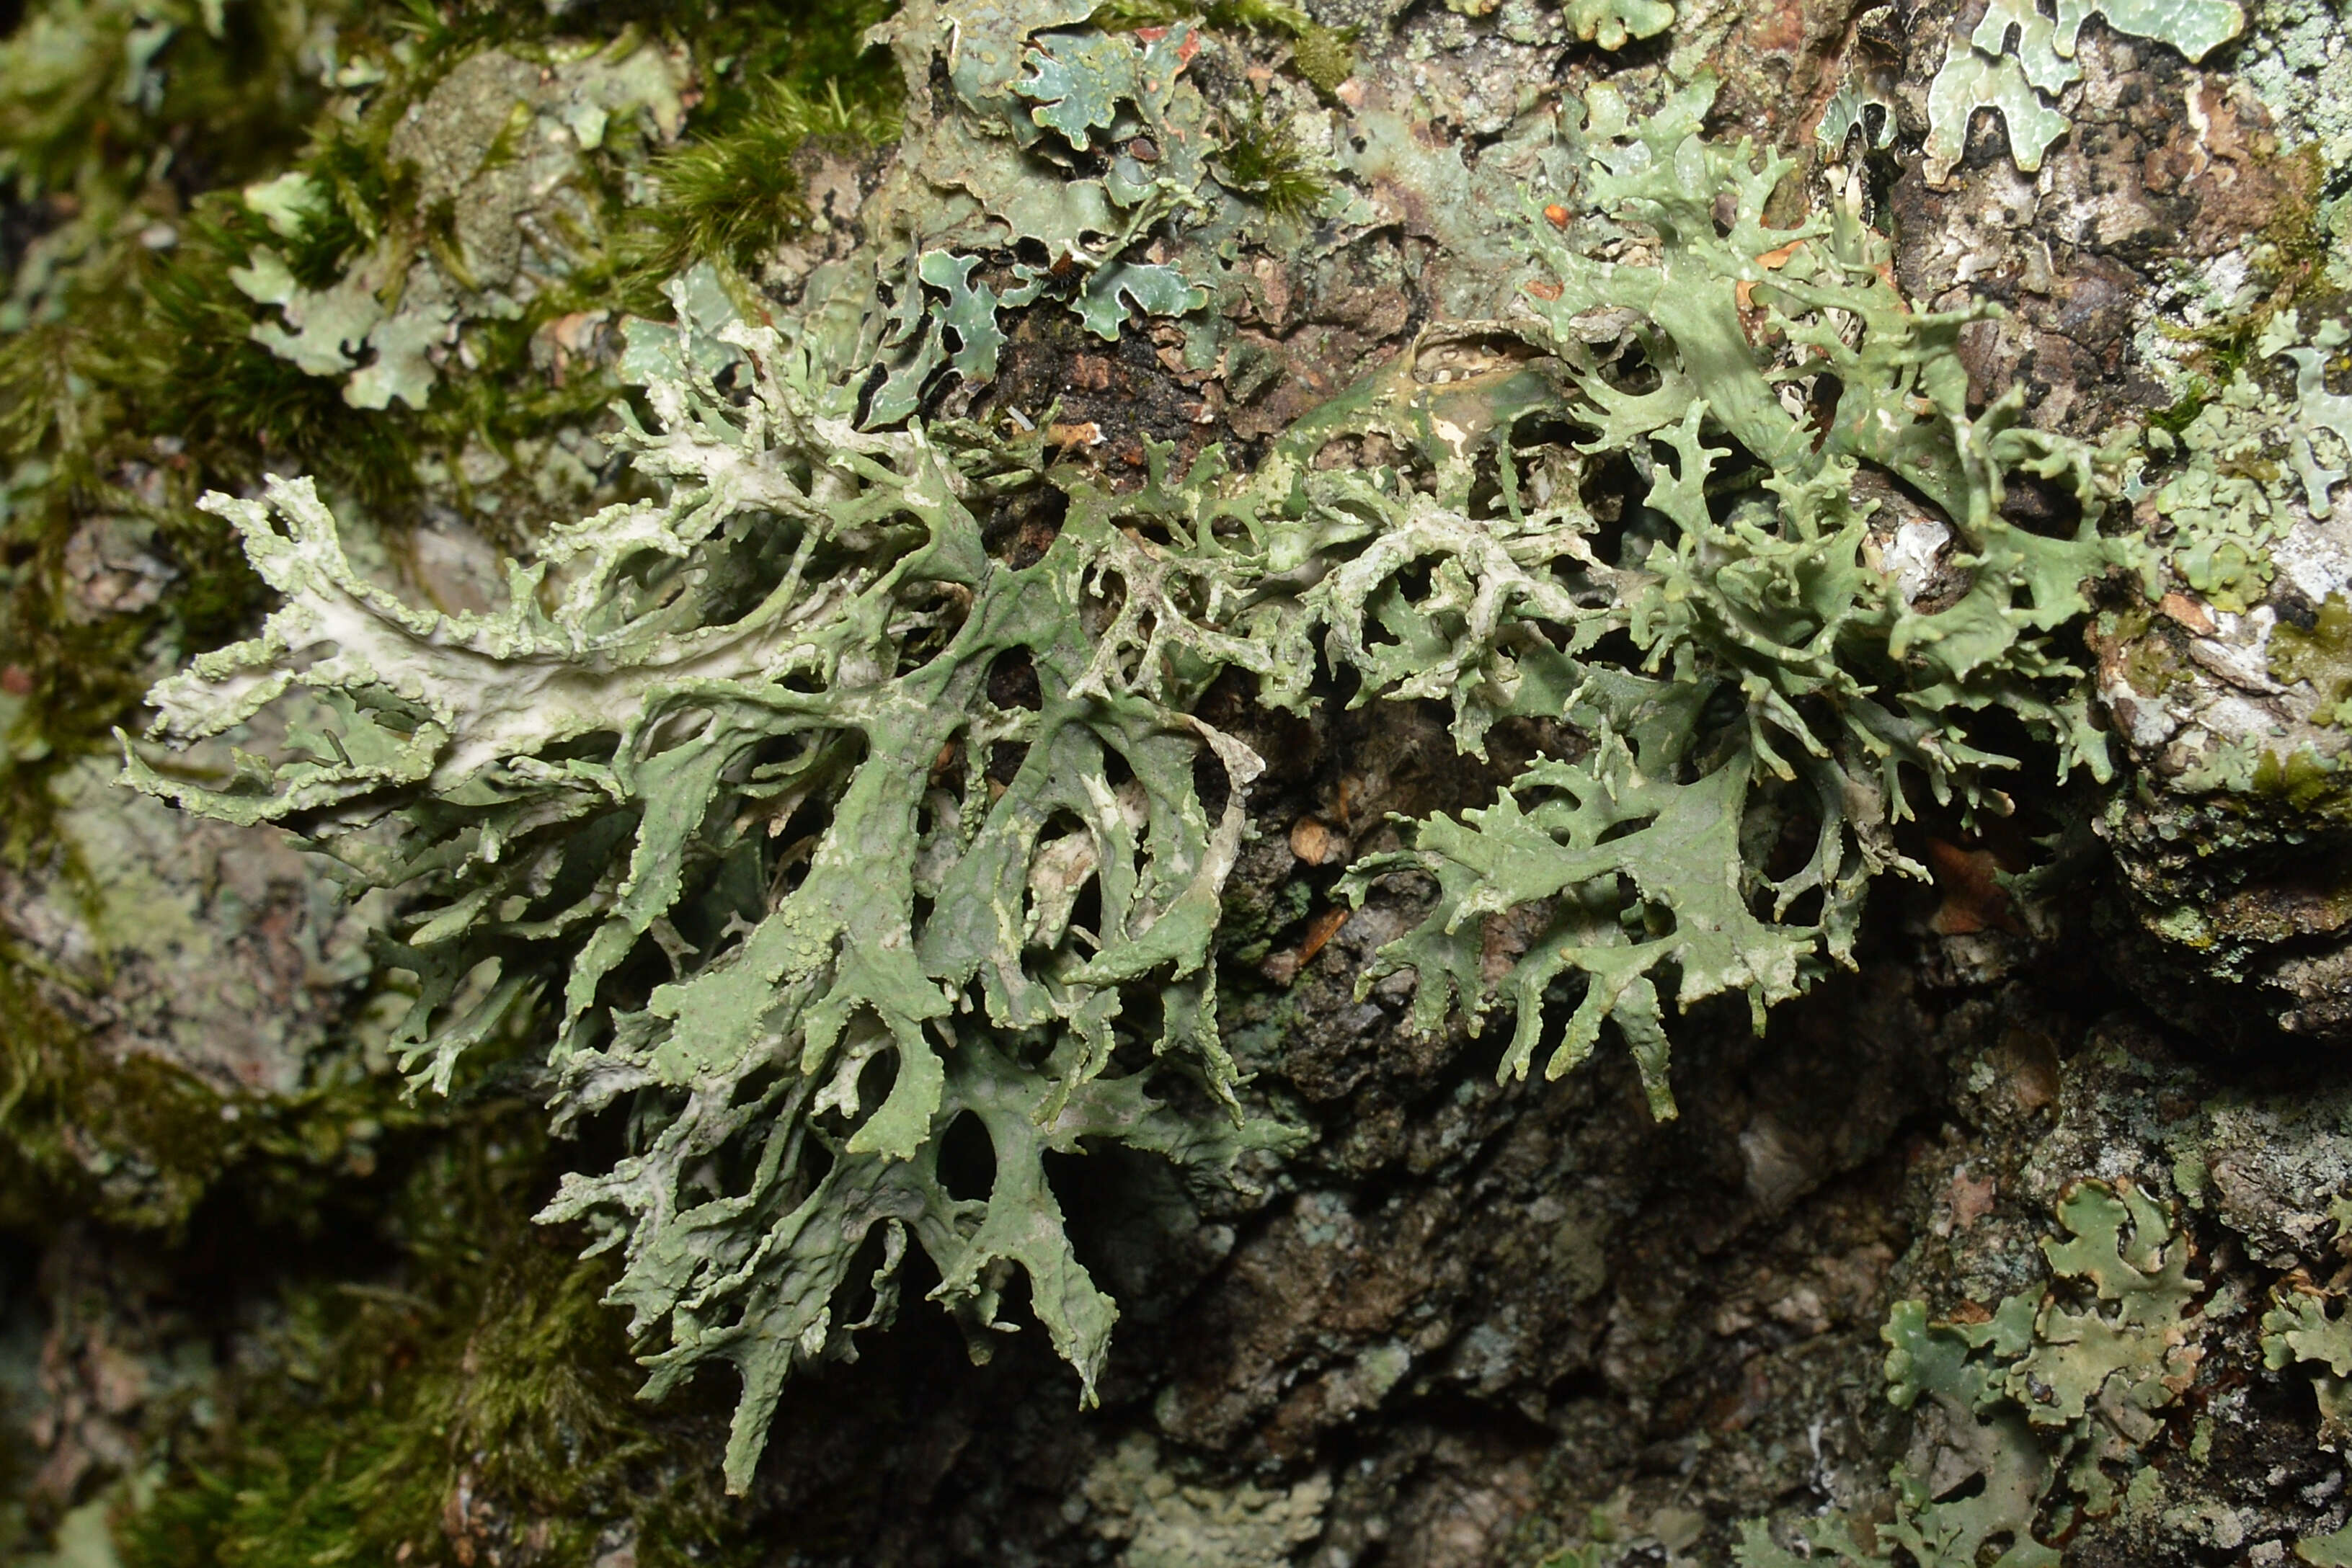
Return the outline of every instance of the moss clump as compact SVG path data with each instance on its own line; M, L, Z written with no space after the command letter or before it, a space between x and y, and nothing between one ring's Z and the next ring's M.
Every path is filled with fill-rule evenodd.
M1330 182L1301 147L1289 125L1267 119L1262 101L1222 150L1211 166L1221 183L1248 197L1273 217L1300 217L1311 214L1330 192Z
M329 1183L373 1169L382 1142L446 1118L446 1108L423 1109L402 1101L389 1085L357 1070L320 1067L312 1085L289 1096L228 1095L169 1061L142 1053L117 1059L100 1054L81 1030L43 994L37 965L13 945L0 939L0 1228L21 1234L46 1235L67 1216L88 1216L110 1226L177 1236L206 1197L226 1178L238 1179L255 1218L298 1218Z
M247 488L267 470L308 470L393 534L434 505L495 518L539 510L528 455L554 434L600 421L611 391L593 372L551 377L534 357L534 336L575 311L661 308L658 283L682 254L750 239L763 210L724 176L760 165L790 175L784 136L800 124L870 138L896 97L896 77L860 36L888 9L885 0L679 7L639 0L550 9L534 3L362 7L326 0L268 5L229 0L209 31L200 5L105 0L46 0L0 46L0 191L30 246L1 256L14 272L0 305L0 846L21 864L54 845L52 785L59 768L99 747L136 700L145 659L218 644L255 609L257 585L227 532L192 505L205 487ZM632 187L613 161L588 169L583 198L617 238L506 317L476 320L419 408L354 409L340 379L311 373L255 340L268 315L237 278L265 248L282 255L294 284L325 287L380 245L464 267L446 205L419 206L414 169L391 154L402 120L466 62L494 47L560 65L581 37L609 39L619 55L649 37L688 63L703 93L688 128L716 148L674 209ZM158 603L137 612L83 614L63 565L76 530L110 515L151 527L173 582ZM331 102L304 49L330 24L349 78L380 75ZM239 193L288 172L302 176L280 233ZM515 475L504 486L467 477L485 462Z
M1348 33L1315 25L1296 35L1292 64L1302 78L1326 95L1333 94L1356 68L1354 46Z
M192 423L214 413L209 379L183 373L216 369L216 338L183 352L187 323L151 308L154 289L203 239L191 229L187 193L204 180L232 183L263 172L292 153L323 95L299 58L310 29L341 15L338 5L226 5L209 28L196 5L51 1L35 5L0 45L0 197L10 208L9 280L0 298L0 851L20 864L50 840L49 781L59 766L101 743L110 723L135 696L141 647L159 630L176 639L219 638L246 606L251 579L219 529L191 507L209 469L192 445ZM152 523L181 591L142 616L79 615L63 570L67 541L90 517L112 512Z
M2099 638L2126 651L2121 669L2127 685L2141 696L2161 696L2181 679L2186 660L2176 638L2145 606L2134 605L2102 612L2098 621Z
M1297 38L1318 26L1302 8L1276 0L1110 0L1092 13L1090 25L1107 30L1168 26L1194 16L1217 28L1257 31Z
M478 1104L418 1158L392 1197L384 1221L397 1255L389 1275L290 1283L275 1321L226 1376L227 1417L215 1437L186 1437L170 1457L158 1491L117 1527L124 1568L303 1568L324 1563L582 1564L596 1557L600 1537L633 1538L640 1564L727 1563L741 1545L703 1466L665 1458L698 1448L691 1413L652 1425L635 1399L621 1322L598 1303L614 1270L603 1260L575 1260L572 1239L535 1231L521 1219L549 1179L547 1145L535 1111L512 1102Z
M0 179L21 202L61 192L71 195L69 224L94 236L123 207L149 200L146 177L158 148L171 148L179 180L198 177L225 183L253 177L282 156L287 133L314 112L321 94L314 73L299 67L314 26L335 25L361 8L337 0L298 0L292 4L227 3L207 7L189 0L35 0L0 42Z
M744 267L808 222L810 216L795 160L811 141L858 149L883 141L895 132L896 120L872 105L845 102L835 83L821 96L811 96L786 82L769 84L748 112L725 131L697 141L664 157L655 165L662 197L645 215L654 237L646 266L651 276L668 277L698 259L724 260Z

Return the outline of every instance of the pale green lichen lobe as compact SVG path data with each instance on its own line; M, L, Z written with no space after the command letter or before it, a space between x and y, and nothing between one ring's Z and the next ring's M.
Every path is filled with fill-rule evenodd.
M2044 152L2070 126L2053 102L2083 75L2077 54L2081 28L2094 15L2118 32L2169 45L2195 62L2244 29L2245 15L2235 0L2056 0L2054 15L2043 12L2034 0L1994 0L1966 41L1954 37L1928 92L1929 131L1924 149L1926 172L1932 183L1946 180L1963 154L1970 121L1978 109L1996 110L2005 124L2011 156L2020 171L2038 172Z
M1915 788L1969 812L2007 809L1973 716L1996 707L2026 726L2062 769L2108 765L2056 631L2085 610L2084 580L2146 561L2100 528L2115 486L2099 454L2021 423L2016 394L1971 414L1954 342L1972 315L1913 312L1887 280L1885 246L1845 208L1780 229L1760 216L1788 164L1703 137L1704 83L1638 122L1606 88L1559 128L1574 189L1530 192L1517 252L1537 275L1509 353L1450 382L1418 373L1442 329L1286 433L1253 474L1150 444L1141 484L1116 490L1004 423L915 416L952 320L964 376L986 374L998 297L958 247L916 251L908 287L856 260L818 268L797 314L751 327L693 278L671 287L674 324L630 323L615 446L654 493L547 530L499 612L455 617L412 607L352 569L330 506L306 480L210 500L284 602L257 634L157 686L152 739L178 744L229 732L268 706L290 714L288 745L204 786L129 753L137 787L231 821L291 825L408 910L383 956L418 979L396 1047L418 1083L446 1090L467 1056L545 1006L544 1056L558 1124L626 1100L636 1132L614 1166L568 1176L545 1218L584 1220L624 1256L612 1296L651 1347L649 1395L722 1361L741 1378L727 1479L746 1487L785 1377L891 1320L908 1249L929 1255L944 1304L985 1354L1015 1270L1039 1322L1091 1392L1117 1313L1073 1251L1045 1161L1118 1143L1212 1174L1297 1136L1246 1112L1217 1022L1214 942L1260 758L1197 712L1221 674L1291 710L1344 670L1364 701L1442 701L1465 754L1505 720L1542 718L1579 737L1526 769L1490 808L1413 824L1409 849L1355 868L1352 896L1401 872L1434 881L1434 907L1366 974L1417 969L1423 1028L1503 1004L1519 1014L1504 1072L1528 1071L1555 986L1573 1007L1548 1071L1572 1066L1613 1022L1659 1115L1673 1113L1664 1005L1744 992L1757 1015L1850 955L1869 883L1908 865L1890 836ZM952 88L998 152L1092 141L1104 117L1186 113L1181 42L1057 33L984 59L977 29ZM1915 488L1950 519L1967 589L1931 611L1913 606L1878 559L1865 467ZM1114 249L1067 302L1113 337L1128 307L1194 308L1181 276ZM1614 562L1599 558L1584 481L1612 453L1633 458L1651 524ZM1052 495L1062 521L1034 562L992 556L983 520L1007 497ZM2064 487L2083 509L2071 534L2044 538L2003 518L2003 485L2019 471ZM1529 908L1532 937L1491 980L1488 923ZM1128 195L1130 238L1175 210L1164 173ZM1371 469L1318 462L1332 443L1378 434L1398 460ZM980 1182L943 1155L958 1125L978 1126L992 1171ZM1801 857L1767 870L1769 823L1813 824ZM1808 413L1808 387L1839 383L1834 416ZM1637 349L1656 385L1630 391L1621 361Z
M2041 1243L2053 1277L2050 1290L2011 1294L1972 1322L1929 1320L1924 1301L1897 1302L1883 1329L1888 1400L1904 1411L1927 1404L1939 1413L1962 1476L1938 1471L1936 1489L1901 1465L1893 1473L1895 1515L1859 1540L1843 1512L1832 1511L1802 1526L1803 1556L1778 1543L1761 1521L1748 1522L1735 1557L1746 1568L1787 1568L1825 1559L1844 1563L2058 1568L2063 1560L2048 1540L2063 1537L2078 1518L2102 1518L2139 1506L2140 1480L2151 1475L2139 1453L2161 1431L2161 1416L2190 1385L2204 1353L2203 1282L2189 1273L2190 1245L2164 1205L2133 1186L2083 1182L2056 1206L2063 1236Z

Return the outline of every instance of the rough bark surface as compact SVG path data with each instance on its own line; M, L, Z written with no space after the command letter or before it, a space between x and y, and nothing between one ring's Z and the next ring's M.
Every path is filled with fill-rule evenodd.
M1930 818L1904 831L1935 880L1877 890L1858 961L1751 1032L1744 1009L1705 1007L1673 1023L1678 1121L1653 1123L1632 1064L1611 1051L1557 1082L1495 1081L1501 1040L1408 1028L1409 976L1357 992L1369 956L1420 917L1408 883L1347 915L1333 888L1349 860L1394 841L1389 816L1479 803L1536 742L1505 729L1484 768L1456 759L1441 713L1269 716L1236 697L1218 720L1270 758L1229 905L1227 1036L1314 1140L1255 1196L1189 1190L1156 1161L1103 1157L1057 1170L1080 1254L1123 1311L1096 1410L1038 1333L1013 1335L978 1367L946 1322L915 1312L862 1358L793 1384L751 1496L724 1502L726 1560L793 1564L1445 1567L1730 1563L1745 1521L1778 1533L1836 1510L1864 1539L1899 1514L1895 1466L1965 1495L1975 1438L1930 1406L1889 1403L1882 1329L1899 1301L1961 1323L2051 1287L2056 1206L2090 1182L2154 1198L2200 1281L2164 1400L2100 1428L2120 1500L2098 1509L2063 1477L2026 1516L2070 1564L2317 1563L2349 1502L2326 1366L2265 1364L2264 1312L2344 1278L2339 1203L2352 1197L2352 1086L2334 1052L2352 1037L2352 816L2339 785L2229 780L2214 759L2233 742L2336 744L2319 682L2282 677L2275 627L2315 628L2352 564L2352 522L2301 515L2271 580L2231 611L2176 581L2158 610L2116 603L2082 632L2127 763L2113 786L2042 791L2004 835ZM1979 5L1682 4L1671 31L1606 53L1533 0L1308 0L1318 24L1353 30L1356 69L1323 105L1340 125L1394 117L1409 144L1358 143L1341 178L1379 216L1251 262L1221 367L1201 368L1140 325L1108 345L1042 309L1017 322L991 399L1097 432L1093 460L1115 476L1141 464L1144 437L1248 452L1429 328L1507 309L1460 212L1524 110L1606 76L1635 94L1706 68L1724 78L1713 123L1794 152L1824 182L1817 128L1833 93L1864 83L1891 134L1833 172L1864 182L1920 308L2002 305L1965 340L1973 396L2025 385L2034 423L2097 443L2177 404L2184 329L2294 300L2310 325L2335 300L2308 214L2344 181L2315 139L2343 107L2344 14L2273 3L2203 61L2090 21L2062 108L2071 127L2029 175L1984 113L1948 183L1923 171L1928 87ZM276 837L192 823L109 785L97 760L63 776L56 850L0 871L7 1011L25 1148L0 1170L0 1394L26 1560L99 1564L155 1456L196 1454L274 1361L291 1286L434 1297L419 1270L509 1270L577 1246L566 1234L418 1254L391 1193L455 1134L434 1106L386 1111L360 1089L383 1066L357 915ZM558 1551L530 1517L455 1490L414 1561L637 1563L649 1543L617 1522ZM845 248L904 170L825 154L803 171ZM171 575L134 543L93 533L75 588L94 617ZM488 554L459 519L398 564L448 603L467 602ZM725 1403L708 1390L663 1413L656 1469L714 1466ZM787 298L828 245L820 235L770 258L763 285ZM520 1226L551 1178L538 1166L510 1203ZM2008 873L2056 863L2064 875L2012 887Z

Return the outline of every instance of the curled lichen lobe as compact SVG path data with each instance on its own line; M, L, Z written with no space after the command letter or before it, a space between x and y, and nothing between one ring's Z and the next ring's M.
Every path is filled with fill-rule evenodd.
M1504 1073L1526 1073L1561 1009L1546 1071L1565 1071L1611 1030L1632 1050L1655 1114L1673 1114L1665 1009L1738 993L1758 1016L1850 956L1871 882L1911 867L1891 835L1917 789L1965 811L1997 809L2011 758L1979 740L1976 715L2005 708L2066 768L2107 766L2056 630L2084 611L2084 581L2139 559L2101 531L2109 478L2087 448L2021 424L2015 396L1971 413L1953 344L1970 315L1913 312L1888 281L1884 243L1843 206L1790 228L1762 221L1787 163L1706 138L1704 83L1639 120L1605 88L1559 127L1581 170L1571 189L1531 191L1514 244L1536 282L1520 319L1476 333L1439 329L1282 436L1252 471L1148 443L1139 482L1108 485L1015 421L922 417L929 387L993 374L999 308L1055 299L1114 339L1130 309L1181 316L1209 298L1171 265L1123 259L1076 285L1042 270L1002 294L949 246L813 274L798 310L753 326L705 270L671 286L672 321L628 323L617 437L646 493L549 531L499 611L459 616L417 608L353 568L333 507L306 480L208 500L284 601L258 632L156 687L154 741L187 743L287 709L289 744L205 787L128 753L137 787L233 821L296 822L408 908L385 956L418 978L395 1048L419 1082L446 1090L465 1057L535 1016L559 1124L629 1100L639 1133L617 1165L568 1176L544 1218L588 1223L624 1260L609 1297L650 1340L653 1394L719 1360L742 1378L727 1476L747 1486L783 1379L890 1320L908 1249L929 1254L943 1303L984 1351L1012 1274L1090 1393L1118 1312L1073 1251L1046 1160L1115 1142L1212 1172L1296 1140L1248 1109L1217 1020L1219 926L1262 758L1203 715L1213 687L1240 681L1263 708L1299 708L1345 675L1361 703L1441 702L1465 755L1505 721L1541 720L1562 737L1481 810L1428 815L1345 880L1350 897L1402 871L1435 888L1424 921L1378 954L1362 981L1415 969L1421 1027L1516 1010ZM1014 78L961 83L979 112L1082 152L1109 128L1176 124L1186 34L1041 34ZM1875 535L1866 470L1892 477L1940 510L1966 567L1916 603ZM1604 560L1585 481L1613 454L1640 476L1636 529ZM2072 491L2083 520L2055 538L2004 520L2002 483L2020 470ZM1049 497L1059 522L1020 560L992 553L988 514ZM941 1149L959 1126L984 1135L993 1176L964 1190ZM1174 205L1167 169L1123 191L1140 235ZM1375 437L1396 460L1369 468L1324 459ZM1790 854L1771 822L1813 824ZM1836 379L1834 415L1806 389Z

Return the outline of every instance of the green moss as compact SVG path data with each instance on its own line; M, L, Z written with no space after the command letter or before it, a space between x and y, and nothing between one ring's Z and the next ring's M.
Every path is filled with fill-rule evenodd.
M84 621L68 613L61 560L71 526L47 507L26 517L21 515L0 528L0 551L11 558L10 589L0 622L0 675L8 685L0 703L0 853L10 864L24 865L49 851L57 815L50 786L61 768L105 744L115 718L137 699L137 650L145 628L135 619Z
M160 629L170 638L219 636L246 605L252 579L216 528L189 506L207 472L235 481L236 471L199 468L190 455L184 414L209 408L209 382L187 383L184 371L215 367L211 354L176 352L180 327L150 312L150 290L191 239L182 191L193 172L222 182L247 179L290 153L321 94L299 57L312 25L339 16L338 5L227 4L210 30L194 5L52 0L36 5L0 46L0 197L48 216L0 298L0 852L19 864L44 849L54 828L47 787L59 767L93 747L135 695L140 650ZM152 614L94 618L79 612L62 571L65 544L84 520L104 511L152 520L184 591Z
M1194 16L1217 28L1258 30L1297 39L1318 26L1304 9L1279 0L1112 0L1097 7L1089 19L1092 26L1109 31L1171 25Z
M1327 96L1334 93L1357 68L1353 42L1348 33L1315 25L1295 36L1292 65L1302 78Z
M331 0L265 5L236 0L219 5L219 25L210 27L196 0L36 0L0 45L0 178L23 199L48 192L71 192L82 202L113 204L136 192L152 150L177 141L179 159L209 163L205 177L226 183L252 176L278 157L286 131L314 110L321 96L314 75L298 67L313 26L349 16L361 7Z
M250 340L251 308L227 278L243 256L243 215L220 203L201 203L178 222L178 243L162 254L128 245L94 259L58 290L64 314L0 339L0 403L14 414L0 430L0 468L12 467L24 484L0 521L0 667L11 672L0 765L0 849L21 864L52 841L51 785L60 768L99 747L138 695L138 672L150 645L201 649L229 636L255 605L258 585L227 533L192 505L205 484L250 484L267 465L315 465L346 493L384 507L413 489L414 434L399 423L366 419L342 402L331 384L305 375ZM152 526L152 548L173 574L171 591L147 611L109 614L80 603L67 570L67 549L78 528L108 515Z
M257 584L227 531L192 505L205 487L246 488L269 469L310 471L395 536L429 499L480 512L495 532L517 497L478 493L460 457L471 449L512 456L552 432L600 421L613 389L593 372L552 382L531 358L533 334L572 311L661 308L660 277L705 244L740 251L778 217L742 183L765 170L788 182L794 128L872 138L895 104L896 75L859 35L888 9L882 0L709 5L698 15L655 3L572 5L560 18L537 3L362 7L228 2L218 35L204 30L196 5L47 0L0 47L0 185L68 215L29 251L0 308L0 851L20 864L55 849L54 781L61 768L98 747L137 699L140 664L156 649L198 651L230 637L256 608ZM630 209L622 180L606 170L591 195L625 240L541 288L517 317L477 321L423 409L356 410L337 379L312 375L254 340L260 309L234 277L265 245L281 248L296 282L320 288L393 234L463 270L436 213L415 210L415 172L388 151L402 118L473 53L491 46L546 55L567 37L614 37L617 47L656 29L693 61L704 91L692 125L711 134L710 150L677 153L709 176L672 204ZM65 548L79 528L107 513L153 525L156 551L177 574L161 604L131 614L86 614L64 572ZM332 113L300 55L313 18L339 18L338 56L388 73ZM249 182L299 173L282 234L237 193ZM162 47L139 55L131 98L118 92L136 30L160 19Z
M185 1437L171 1456L152 1498L119 1522L117 1536L124 1568L307 1568L324 1563L586 1564L607 1530L634 1534L640 1564L725 1563L744 1554L739 1531L693 1454L692 1415L654 1425L635 1394L622 1323L598 1303L614 1270L604 1260L575 1260L564 1238L533 1230L521 1219L548 1177L548 1148L535 1111L510 1102L478 1105L418 1157L392 1197L385 1219L400 1255L389 1279L297 1281L288 1286L279 1319L229 1376L214 1436Z
M28 967L12 946L0 946L0 1227L19 1232L36 1228L79 1184L81 1171L63 1153L59 1085L70 1074L60 1070L79 1046L78 1031L36 992Z
M2336 237L2331 233L2324 206L2332 173L2322 144L2314 141L2280 154L2272 168L2284 190L2262 228L2256 245L2248 248L2257 265L2278 277L2280 286L2273 289L2269 302L2275 310L2308 298L2315 288L2327 286L2326 267L2336 252Z
M373 147L350 127L334 126L303 162L312 199L302 208L302 219L288 240L287 256L294 277L306 287L324 287L339 277L348 256L378 238L398 198L396 172L386 166L380 147Z
M414 471L423 433L414 419L386 418L351 407L333 381L308 374L253 340L254 305L231 278L264 236L260 225L236 198L224 195L202 200L187 220L185 239L170 257L140 280L149 316L124 328L114 352L122 362L122 425L130 431L175 430L202 470L231 482L252 483L264 468L289 462L317 463L331 483L377 512L396 513L416 487ZM181 517L212 538L218 531L200 524L191 506Z
M1213 161L1212 167L1221 183L1250 198L1272 216L1300 217L1311 214L1331 191L1329 180L1300 146L1289 125L1266 119L1262 101Z
M2216 390L2211 382L2202 376L2191 376L2188 390L2164 409L2154 411L2147 416L2150 426L2175 436L2181 435L2210 402Z
M833 85L823 97L812 97L784 82L769 85L748 112L724 131L698 140L664 157L655 166L662 194L646 216L656 238L647 266L656 276L667 277L698 259L728 260L741 267L803 226L809 219L795 161L810 141L856 148L869 147L895 134L896 118L872 107L845 102Z
M897 0L712 0L697 24L678 30L696 53L711 87L699 113L702 126L721 132L756 106L768 85L783 86L812 100L836 96L854 113L889 115L897 105L902 82L887 52L866 47L865 33L892 14ZM675 26L677 8L660 0L646 0L645 14Z
M418 1106L345 1057L315 1062L308 1083L286 1095L228 1094L160 1055L104 1053L58 1005L58 991L69 983L0 936L0 1230L41 1237L74 1216L173 1239L184 1229L200 1204L225 1183L234 1182L251 1218L305 1229L328 1187L373 1169L383 1143L447 1120L446 1105Z
M2124 640L2128 651L2123 662L2123 675L2132 690L2144 696L2161 696L2184 676L2184 660L2172 638L2163 634L2138 634Z
M2173 405L2193 402L2202 404L2210 402L2243 370L2255 361L2255 343L2278 308L2266 298L2246 312L2193 328L2162 321L2156 328L2164 338L2193 346L2186 361L2189 369L2197 373L2189 393ZM2175 429L2168 420L2161 426L2178 434L2193 422L2193 413Z

